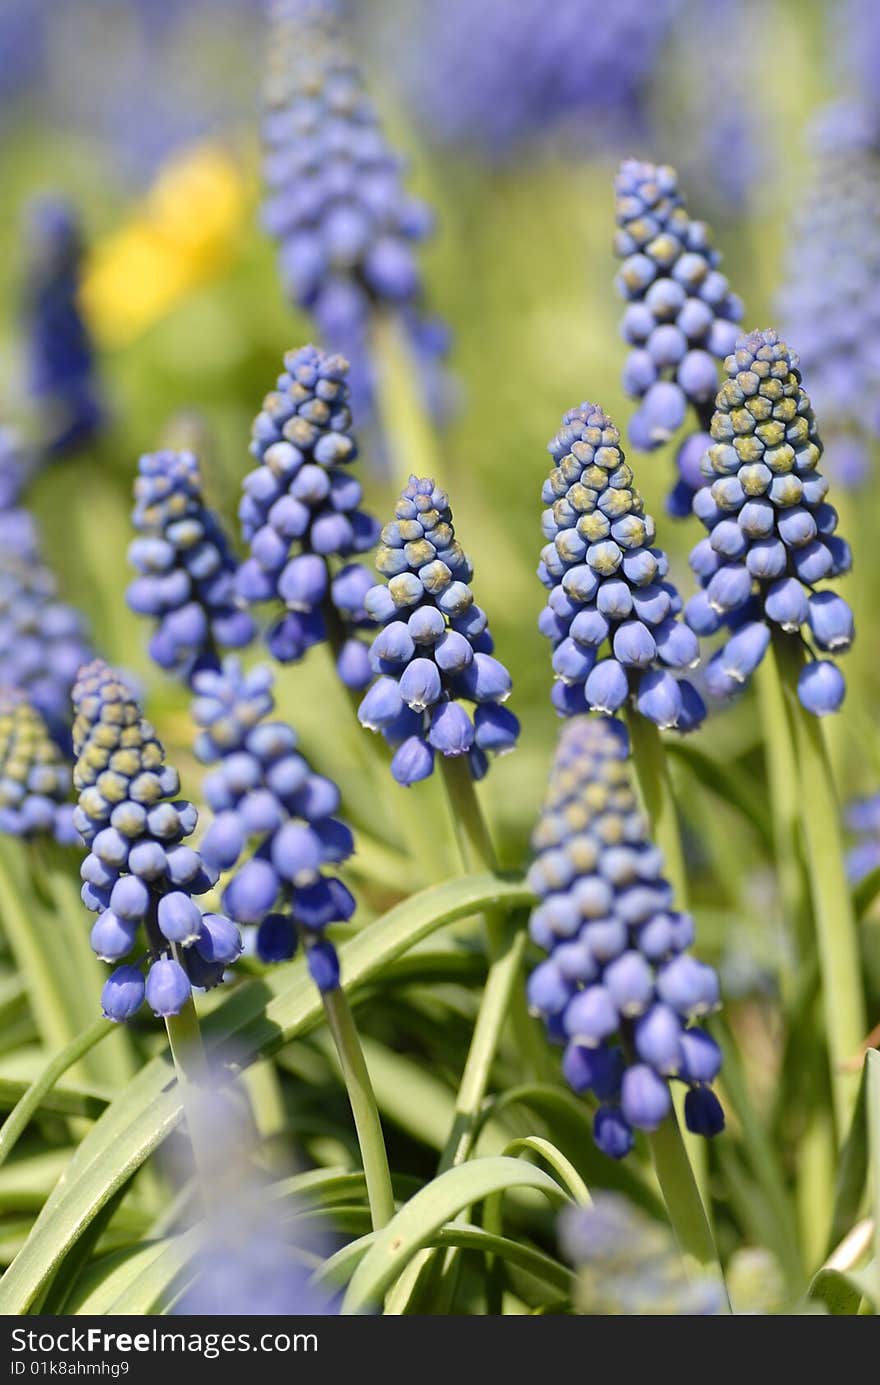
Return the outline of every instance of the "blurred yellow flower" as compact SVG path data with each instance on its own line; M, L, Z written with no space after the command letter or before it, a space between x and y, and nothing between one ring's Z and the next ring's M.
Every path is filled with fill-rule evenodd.
M143 204L124 225L101 240L93 248L86 265L81 291L82 309L99 344L110 348L127 344L168 313L190 291L219 274L231 260L246 211L248 193L240 169L230 154L219 146L205 143L193 146L174 156L160 171Z

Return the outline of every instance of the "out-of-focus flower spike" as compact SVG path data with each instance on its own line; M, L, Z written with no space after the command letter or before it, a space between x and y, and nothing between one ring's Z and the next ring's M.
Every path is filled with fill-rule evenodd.
M675 518L689 515L694 492L701 486L700 459L710 441L707 433L718 383L718 364L733 350L743 307L719 269L720 255L712 246L709 226L691 218L687 212L674 168L629 159L622 164L616 180L616 252L622 263L615 284L628 305L622 319L621 332L631 350L623 372L624 389L640 403L629 427L630 442L640 450L650 451L670 441L682 428L690 405L695 413L699 427L682 441L677 456L679 479L668 498L667 509Z
M423 373L426 402L443 398L442 359L446 351L445 334L425 315L417 246L431 233L433 222L429 209L404 189L404 163L388 143L347 39L340 5L330 0L274 0L270 8L270 34L264 127L264 176L268 193L264 207L264 225L280 246L280 267L286 290L297 306L311 313L328 348L345 353L352 363L352 387L361 420L371 413L374 384L370 340L372 316L378 311L390 311L400 319Z
M94 349L77 301L83 248L80 228L73 208L62 198L46 197L31 204L27 221L27 269L24 302L24 323L29 359L29 387L39 414L41 443L50 453L63 454L86 444L101 427L105 414L95 373Z
M68 801L71 793L71 773L39 712L30 703L22 692L0 687L0 832L25 838L48 835L65 845L77 844L79 837L73 825L73 804Z

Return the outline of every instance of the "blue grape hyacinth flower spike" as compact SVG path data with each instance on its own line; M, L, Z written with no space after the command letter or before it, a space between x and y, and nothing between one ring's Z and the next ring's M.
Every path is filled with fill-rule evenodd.
M717 1279L705 1273L694 1277L687 1269L670 1229L653 1220L620 1194L600 1191L588 1206L566 1208L560 1217L559 1236L561 1247L576 1271L575 1310L586 1315L676 1316L721 1315L727 1310L724 1291Z
M433 230L433 217L427 205L410 194L404 186L405 163L388 142L350 46L339 5L332 0L275 0L270 12L263 171L268 194L262 211L265 228L279 243L281 275L290 298L313 317L322 338L331 350L344 352L352 363L352 388L361 422L372 412L374 384L370 336L375 312L391 313L401 322L421 372L426 401L444 399L442 360L448 347L443 326L424 314L422 278L416 250Z
M284 357L285 370L253 424L251 451L258 465L245 477L239 515L250 555L239 568L237 583L240 596L249 603L274 602L282 608L267 634L268 651L281 663L297 662L310 647L327 640L334 652L338 675L347 688L360 691L371 678L367 647L359 635L372 624L363 604L372 579L366 568L351 559L375 547L379 532L379 523L361 508L362 486L350 468L357 455L348 402L348 362L309 345Z
M192 986L205 989L217 986L242 949L239 929L226 915L202 912L195 899L212 888L219 875L186 840L196 829L198 814L191 802L177 798L180 777L165 761L165 751L130 690L102 660L96 660L81 670L74 689L74 784L79 796L72 823L89 849L81 868L83 902L98 916L91 933L92 948L103 961L119 964L103 987L102 1006L106 1018L119 1022L133 1018L145 999L157 1016L177 1015L190 998Z
M323 934L330 923L349 920L355 909L354 897L333 870L355 850L351 830L336 817L340 801L339 789L330 779L315 773L297 747L296 733L286 722L269 719L274 706L271 671L263 665L247 672L231 657L219 671L204 669L196 675L193 714L200 731L194 746L198 760L213 767L203 782L204 796L215 815L201 843L202 856L214 870L231 872L223 893L224 910L240 925L256 927L255 948L264 962L281 962L293 957L301 940L304 944L310 973L323 993L339 985L339 965L334 946Z
M474 779L486 774L489 753L503 753L514 748L519 732L518 719L504 706L512 687L509 671L495 656L486 614L475 602L471 587L472 567L455 535L448 495L429 478L411 477L396 506L394 519L383 528L375 565L387 581L373 586L364 599L367 612L381 627L372 644L370 661L377 678L361 702L358 716L365 728L380 732L395 750L390 769L397 782L407 787L432 775L436 753L446 757L467 756Z
M622 335L631 349L623 373L624 390L640 404L629 425L629 441L641 451L651 451L671 440L684 426L689 406L695 413L699 428L686 436L677 453L679 478L667 501L668 512L677 518L689 515L693 494L701 484L700 459L709 443L707 432L718 381L718 365L733 350L743 306L719 268L720 255L712 246L709 226L688 216L674 168L629 159L622 164L616 180L616 255L623 261L616 280L619 295L628 302L621 324Z
M823 449L810 401L801 383L797 357L772 329L744 335L725 363L727 378L719 391L711 425L711 444L703 460L704 485L694 498L694 510L709 534L693 548L689 561L703 588L686 606L685 618L696 634L708 636L725 627L731 634L706 665L705 680L708 691L723 701L745 688L769 646L772 628L797 636L812 655L799 676L798 695L803 706L818 717L838 710L845 696L845 681L834 659L849 648L854 637L853 615L847 602L824 584L850 571L852 560L849 545L837 535L838 513L826 500L828 483L818 469ZM814 649L832 658L815 657Z
M74 845L80 840L73 824L74 805L69 801L72 785L71 772L41 715L21 691L0 687L0 832L23 838L51 836L64 845Z
M70 692L78 670L92 655L83 619L75 609L59 599L56 578L42 555L39 530L32 514L22 505L20 493L28 477L28 460L14 431L0 428L0 686L23 692L65 754L69 752Z
M62 198L46 197L35 201L28 211L28 262L24 300L24 323L29 359L29 387L39 414L41 439L49 453L61 454L88 443L104 422L104 409L96 376L93 345L78 303L81 264L84 250L78 219L71 205Z
M709 1137L725 1125L722 1109L710 1086L722 1065L720 1051L699 1020L719 1007L719 985L715 971L689 954L695 936L692 917L675 909L672 889L664 877L661 853L651 842L629 778L627 731L615 718L581 717L566 724L560 736L543 810L533 836L535 858L527 880L540 901L528 925L533 941L549 955L530 975L527 992L530 1010L544 1019L550 1039L564 1045L562 1072L575 1093L590 1093L597 1099L593 1128L598 1148L613 1158L623 1158L632 1147L634 1130L655 1131L672 1112L671 1080L686 1083L685 1117L689 1130Z
M163 450L140 457L132 519L138 535L129 546L129 559L138 574L126 591L127 603L134 612L154 618L156 627L148 648L152 658L162 668L180 673L188 679L205 664L217 666L223 649L238 649L250 643L256 632L252 616L241 605L234 588L237 564L219 520L204 502L202 478L196 456L190 451Z
M777 298L783 336L797 344L802 374L809 384L811 399L822 420L826 462L833 485L852 490L864 486L872 474L871 453L880 435L880 308L876 287L880 273L880 114L872 101L844 100L822 109L809 126L810 144L817 154L812 179L796 211L788 239L786 280Z
M544 546L537 574L549 591L548 602L539 619L539 629L552 642L555 683L551 699L560 715L572 716L590 709L614 715L632 701L640 713L660 726L689 731L702 721L706 710L692 683L680 674L700 661L698 638L680 618L682 602L673 584L668 581L668 558L654 543L655 525L634 485L632 472L625 460L618 430L599 406L586 403L565 413L561 430L548 446L555 464L542 490Z

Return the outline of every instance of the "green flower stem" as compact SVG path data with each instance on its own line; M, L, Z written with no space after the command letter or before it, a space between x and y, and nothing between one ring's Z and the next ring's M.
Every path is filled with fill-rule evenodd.
M466 757L441 757L440 762L454 826L465 870L498 872L498 862L490 834L479 804L474 783ZM527 1012L524 986L514 988L510 998L509 1012L522 1059L528 1071L537 1076L547 1075L547 1050L542 1037ZM503 911L488 910L482 915L490 963L501 960L507 952L506 919Z
M322 995L324 1011L335 1046L349 1098L357 1132L367 1189L373 1229L377 1231L386 1225L396 1211L382 1126L369 1074L346 993L340 986Z
M424 409L416 364L400 316L389 312L375 312L371 326L371 348L376 370L378 414L391 461L392 477L403 487L412 473L434 477L438 471L437 441L433 426Z
M795 637L774 631L773 646L793 730L798 772L798 803L820 964L826 1036L831 1067L833 1101L838 1139L844 1138L858 1090L858 1071L848 1064L860 1051L867 1027L855 915L845 869L839 805L821 725L818 719L804 709L797 696L797 680L804 661L804 651Z
M165 1025L181 1095L181 1101L192 1148L201 1200L206 1211L210 1209L214 1196L217 1172L221 1165L222 1153L215 1146L210 1136L211 1125L209 1114L204 1108L210 1089L210 1071L203 1044L199 1022L192 994L178 1014L165 1017ZM177 961L182 965L178 949L173 944L171 950Z
M0 1166L5 1161L44 1099L54 1088L61 1077L114 1030L113 1023L102 1018L94 1022L55 1056L26 1090L0 1126Z
M491 964L456 1099L455 1119L440 1161L438 1173L465 1161L470 1156L479 1128L479 1122L492 1064L503 1027L512 1005L516 987L521 979L521 967L527 941L527 932L521 928L509 931L504 951Z
M682 1251L692 1256L703 1266L716 1269L724 1281L718 1252L695 1177L684 1144L676 1115L672 1111L658 1129L647 1137L657 1178L675 1236Z
M657 726L631 707L627 714L632 751L632 760L640 797L651 826L651 837L663 853L665 874L673 888L676 908L688 910L689 894L687 873L681 840L679 820L665 748ZM707 1208L711 1207L708 1191L708 1166L705 1141L685 1130L683 1137L689 1159Z
M631 708L627 714L632 750L632 761L641 798L650 822L653 840L664 854L665 873L675 892L677 907L686 910L688 906L688 881L681 841L678 815L666 756L659 730L653 723Z
M774 855L784 916L792 937L796 941L802 963L806 960L812 949L806 881L799 838L798 775L792 732L774 653L771 647L756 673L756 680L762 728L773 836ZM794 975L781 977L784 992L790 1001L797 987L798 977Z

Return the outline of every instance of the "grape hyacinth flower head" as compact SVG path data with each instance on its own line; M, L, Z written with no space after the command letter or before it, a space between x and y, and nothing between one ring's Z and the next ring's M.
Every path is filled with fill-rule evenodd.
M70 606L58 599L56 578L41 556L39 531L31 513L19 504L19 492L27 477L26 462L13 435L5 429L0 437L0 686L20 690L45 721L51 734L65 752L69 751L70 691L79 667L92 656L82 617Z
M407 105L417 111L434 142L464 146L495 162L521 159L535 141L554 136L601 149L643 135L651 80L681 0L617 0L613 5L597 0L557 0L549 7L540 0L447 0L409 0L408 5L392 8L388 33L380 32L380 40L395 44ZM588 33L589 61L571 61Z
M618 1193L600 1192L588 1206L568 1207L560 1216L559 1237L562 1250L577 1272L574 1300L576 1312L588 1315L717 1315L727 1311L721 1283L707 1275L690 1278L670 1229L653 1220Z
M544 1019L550 1035L564 1037L563 1075L576 1094L591 1092L598 1100L593 1129L597 1145L610 1157L622 1159L632 1146L634 1129L656 1130L672 1110L669 1082L676 1078L688 1086L685 1114L689 1128L708 1137L723 1129L724 1114L710 1086L721 1066L720 1050L698 1022L719 1006L717 974L689 954L695 931L690 916L675 910L671 887L663 877L661 853L651 843L627 772L627 734L619 721L601 716L571 720L561 733L544 807L532 839L536 856L527 880L540 901L529 922L532 939L549 955L530 975L527 991L530 1009Z
M841 102L825 108L811 124L811 143L817 152L813 179L795 216L788 242L786 281L777 301L785 337L797 343L801 372L823 424L828 470L834 484L850 489L864 485L870 474L870 449L880 435L880 233L880 112L861 102Z
M256 952L264 962L289 960L303 942L311 975L321 991L331 991L339 985L339 965L333 945L324 935L329 924L351 918L355 900L333 870L355 850L350 829L335 817L341 797L334 782L313 772L297 746L295 731L284 722L268 719L274 707L271 671L263 665L245 673L236 659L228 658L220 670L204 669L195 676L193 716L200 729L195 748L198 760L214 767L204 780L204 795L215 816L200 845L204 860L217 871L231 871L223 895L224 910L241 926L256 926Z
M74 785L80 797L72 821L89 850L81 868L83 902L98 916L91 933L92 948L102 960L122 964L111 974L101 995L105 1017L118 1022L133 1017L146 999L154 1013L164 1017L177 1014L189 1000L192 987L209 988L221 983L225 970L242 951L238 929L226 916L202 912L194 898L211 890L219 875L186 840L195 830L198 814L191 803L180 798L178 772L165 763L165 751L129 689L103 661L95 660L81 670L74 689ZM139 936L144 938L147 966L145 977L139 960L125 962L137 945Z
M388 143L348 44L338 4L298 0L278 0L272 5L264 127L264 176L268 193L264 208L264 225L280 246L280 266L286 290L297 306L311 313L325 342L334 350L343 350L353 362L353 390L364 415L370 411L373 381L368 352L371 318L376 309L394 313L401 321L430 382L446 349L443 333L423 330L429 322L422 310L422 284L416 249L432 230L433 219L426 205L408 194L403 184L404 163Z
M193 672L207 663L217 666L222 648L240 648L250 643L256 631L251 614L240 608L235 589L236 561L217 517L205 506L202 479L196 455L188 451L165 450L141 456L134 488L135 504L131 519L138 535L129 546L129 559L138 574L126 592L129 608L157 621L148 651L160 667L191 677Z
M852 612L844 599L824 587L824 583L851 570L850 546L836 534L838 515L826 499L828 484L817 468L823 451L810 401L801 383L797 357L772 329L744 335L725 363L727 378L719 391L711 424L712 443L703 461L704 485L694 499L694 510L709 533L692 551L690 562L704 589L687 603L684 616L695 633L708 636L726 625L733 633L706 665L706 685L712 694L725 700L743 688L764 656L773 626L799 636L808 649L835 656L848 650L854 636ZM845 682L833 658L813 657L803 668L797 689L804 708L819 716L838 710L844 698Z
M720 255L712 246L708 225L691 219L684 204L674 168L629 159L623 163L616 179L616 221L615 251L622 264L616 280L618 292L627 303L620 330L631 350L622 375L626 394L641 402L629 425L630 442L640 450L651 451L671 440L684 426L689 405L694 410L699 427L685 437L677 454L679 478L667 501L668 512L677 518L689 515L692 496L701 483L699 464L708 442L706 435L718 382L718 364L733 350L743 309L719 268Z
M407 787L433 773L435 752L447 757L467 756L473 776L478 779L486 773L488 752L501 753L513 749L520 729L516 717L504 706L512 687L508 669L495 657L486 614L473 600L471 565L455 535L448 496L430 478L411 477L396 506L394 519L383 528L375 565L386 581L371 588L365 599L366 610L381 627L373 642L370 659L377 678L361 702L358 717L367 729L380 732L395 750L391 768L397 782ZM474 704L470 714L463 703Z
M35 202L30 208L27 230L28 267L24 303L24 313L29 359L29 386L40 413L45 447L56 455L85 444L100 428L104 412L95 375L94 350L77 302L83 247L78 220L72 207L63 199L48 196Z
M633 483L616 427L598 406L586 403L565 413L560 433L547 445L555 464L542 490L544 546L537 574L550 593L538 626L553 645L553 667L557 681L551 697L558 712L567 717L590 709L614 715L632 701L641 714L660 726L689 731L701 722L706 711L690 680L678 675L699 661L698 639L680 619L682 603L674 586L667 581L668 559L663 551L653 546L656 527Z
M309 345L284 356L285 369L253 424L251 451L258 465L245 477L239 515L250 554L237 572L238 593L246 602L278 602L284 609L268 633L268 648L281 663L297 662L311 646L327 640L335 652L338 676L349 689L361 690L371 678L367 649L359 634L371 625L363 600L371 584L369 572L351 559L373 548L380 532L378 522L361 509L362 487L350 468L357 455L348 402L348 362Z
M70 768L64 761L57 745L50 736L43 718L22 692L0 686L0 832L23 838L49 835L64 845L77 844L79 838L72 821L73 804L68 801L72 786Z

